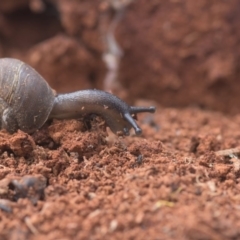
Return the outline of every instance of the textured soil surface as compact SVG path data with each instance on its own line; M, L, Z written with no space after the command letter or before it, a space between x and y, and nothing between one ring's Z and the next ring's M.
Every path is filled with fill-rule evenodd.
M47 122L40 130L30 135L20 131L11 135L4 130L0 130L0 239L22 240L119 239L149 239L153 240L172 239L216 240L227 239L240 239L240 130L239 71L240 9L238 0L227 1L205 0L198 1L186 0L156 1L140 0L136 1L74 0L9 0L0 2L0 57L14 57L25 61L38 70L58 92L65 92L89 88L105 89L105 78L108 71L103 59L107 47L103 40L116 16L120 18L115 34L124 54L121 59L113 92L133 105L154 105L158 108L155 114L142 114L138 116L138 122L144 133L138 137L133 134L125 138L114 135L99 117L87 122L83 119ZM124 4L131 2L123 11L113 2Z
M219 113L204 112L196 109L177 110L160 108L154 117L148 115L142 116L139 120L144 131L142 137L119 138L112 134L107 135L103 128L101 121L93 122L91 129L86 129L81 121L56 121L30 136L20 131L12 136L1 130L0 135L1 164L0 169L0 239L147 239L239 239L240 233L240 184L239 180L240 170L240 163L238 158L240 141L240 115L233 118L225 117ZM218 151L232 148L226 152Z

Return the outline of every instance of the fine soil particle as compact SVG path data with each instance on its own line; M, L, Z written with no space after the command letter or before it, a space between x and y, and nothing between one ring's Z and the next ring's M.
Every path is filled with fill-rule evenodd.
M0 239L7 239L123 239L238 239L240 235L239 209L240 201L239 197L240 185L239 180L240 172L239 151L240 139L240 116L227 117L220 113L203 111L193 108L179 110L158 107L157 113L153 115L146 114L139 116L139 123L143 129L142 137L131 136L123 138L114 135L105 128L101 120L91 122L91 128L85 126L83 120L55 121L46 125L31 136L20 131L11 135L2 130L0 134L0 222Z

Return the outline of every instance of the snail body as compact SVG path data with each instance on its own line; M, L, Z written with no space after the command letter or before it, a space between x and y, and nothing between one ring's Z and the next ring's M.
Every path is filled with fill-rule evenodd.
M99 90L84 90L71 93L55 95L55 93L40 74L27 64L19 60L10 58L2 58L0 62L0 104L1 128L5 129L11 133L15 132L19 129L26 132L30 133L38 129L49 119L55 118L60 119L78 118L88 114L96 114L101 116L109 127L114 133L122 132L124 135L128 135L131 128L134 128L136 134L141 134L141 129L134 120L133 115L142 112L155 112L155 107L138 107L130 106L117 97L107 92Z

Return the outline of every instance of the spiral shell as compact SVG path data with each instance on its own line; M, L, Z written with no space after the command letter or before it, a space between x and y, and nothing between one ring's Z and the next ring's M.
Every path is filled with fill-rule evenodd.
M0 100L1 128L5 128L10 132L14 132L18 129L27 132L32 132L42 126L48 118L53 106L55 97L53 91L43 77L27 64L17 59L3 58L0 61Z

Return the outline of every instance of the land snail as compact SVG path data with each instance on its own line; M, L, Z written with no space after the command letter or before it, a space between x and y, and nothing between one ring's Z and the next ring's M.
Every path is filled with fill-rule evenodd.
M1 128L6 130L11 133L15 132L19 129L27 133L31 133L42 127L45 122L49 119L65 119L78 118L90 114L100 115L105 121L108 127L116 134L121 133L128 136L131 128L133 128L138 136L142 131L134 119L137 113L146 112L155 113L155 106L145 107L130 106L116 96L104 91L98 90L85 90L64 94L56 94L40 74L27 64L19 60L11 58L2 58L0 61L0 102Z

